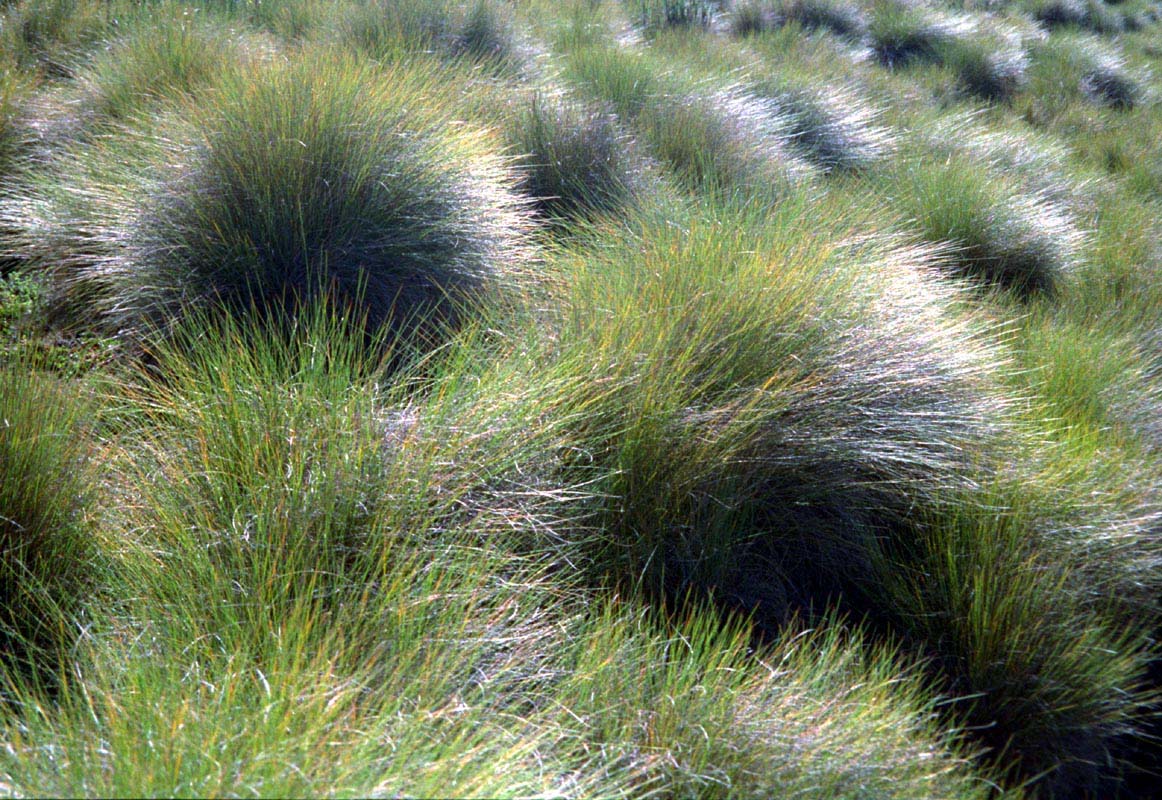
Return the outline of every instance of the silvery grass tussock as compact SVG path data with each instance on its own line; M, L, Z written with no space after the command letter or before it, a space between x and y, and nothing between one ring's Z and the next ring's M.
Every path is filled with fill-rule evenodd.
M226 71L208 99L179 105L147 128L126 129L65 154L30 186L10 193L3 205L3 217L23 231L10 246L17 258L55 273L62 305L74 316L88 315L102 329L132 336L180 317L188 307L221 306L236 314L279 315L295 304L323 294L359 307L371 328L387 326L404 335L428 331L455 322L466 305L496 297L519 282L529 260L526 212L508 165L485 132L453 121L447 106L456 80L436 66L377 68L340 56L314 55L248 72Z

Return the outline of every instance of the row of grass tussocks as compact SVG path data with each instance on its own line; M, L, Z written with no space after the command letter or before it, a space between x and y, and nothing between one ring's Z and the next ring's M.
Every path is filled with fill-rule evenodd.
M893 0L282 0L12 0L0 8L0 789L19 794L797 797L1147 797L1157 777L1162 569L1162 149L1162 9L1155 0L952 3Z

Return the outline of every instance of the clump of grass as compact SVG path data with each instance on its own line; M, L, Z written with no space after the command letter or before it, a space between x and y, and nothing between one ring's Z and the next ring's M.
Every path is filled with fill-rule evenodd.
M901 67L917 63L939 63L942 59L942 53L954 42L965 35L965 25L955 20L937 17L920 7L896 0L884 0L874 6L868 26L868 36L871 49L880 63L888 67Z
M777 80L769 84L760 84L759 90L772 97L786 122L791 144L822 168L846 171L866 169L886 158L894 149L893 136L888 129L875 124L881 111L853 89L833 86L826 88L809 88L804 85Z
M932 160L957 159L967 157L978 162L984 170L1004 175L1024 192L1044 197L1059 207L1084 212L1092 211L1094 177L1080 171L1072 164L1070 151L1055 137L1004 127L983 125L977 114L962 115L943 115L937 119L915 124L930 132L925 138L925 146Z
M615 115L588 108L579 103L537 93L515 112L507 115L507 137L515 151L522 154L518 160L524 179L524 191L534 198L538 211L551 218L562 219L583 217L614 212L635 205L645 187L644 160L636 151L636 143L621 129Z
M745 193L778 196L791 185L811 179L814 168L791 151L787 121L780 115L777 104L736 84L703 86L662 71L650 55L630 53L604 47L590 47L573 54L568 65L569 76L610 106L638 132L643 143L688 186L713 193Z
M1130 76L1123 60L1106 53L1093 52L1090 56L1080 80L1081 91L1092 101L1104 106L1120 110L1132 109L1143 101L1145 93L1141 82Z
M0 175L8 175L12 167L14 157L23 147L27 137L22 120L24 105L30 91L29 81L16 67L0 61Z
M186 120L170 119L173 130L165 136L142 136L142 156L128 161L122 140L111 140L109 152L81 150L85 189L59 186L78 177L68 164L27 201L45 213L51 241L30 257L39 262L65 256L64 295L89 296L98 303L99 323L113 332L139 336L146 328L166 325L192 307L223 306L233 313L277 319L298 304L323 295L361 308L371 329L388 326L401 335L428 335L458 319L465 305L500 296L527 262L523 205L513 192L514 177L480 132L449 124L439 99L455 87L445 72L401 67L382 73L348 59L317 56L223 78L212 102L189 107Z
M776 18L774 12L764 0L740 0L732 4L729 18L730 30L735 36L742 37L761 34L775 26Z
M1109 104L1114 107L1123 102L1138 103L1146 97L1143 86L1137 78L1146 77L1146 73L1137 76L1128 71L1122 56L1107 43L1090 34L1070 33L1058 33L1030 47L1029 88L1020 102L1025 118L1038 127L1057 131L1064 126L1073 129L1083 126L1092 130L1094 126L1081 121L1086 103ZM1104 97L1102 86L1109 84L1110 100Z
M776 3L769 0L746 0L735 4L731 11L731 31L738 36L758 34L793 23L808 31L824 30L853 41L859 40L867 31L867 18L858 6L841 0L782 0Z
M971 94L986 100L996 102L1008 100L1026 84L1028 59L1020 45L1002 41L991 41L987 40L960 41L948 48L941 59L954 70L961 85Z
M921 551L895 567L900 593L888 604L903 613L902 628L918 638L940 663L947 693L963 698L949 709L987 750L985 756L1013 785L1029 781L1048 796L1072 795L1114 796L1120 783L1126 738L1139 735L1152 698L1142 685L1148 656L1142 636L1125 632L1122 623L1110 624L1088 609L1071 583L1071 571L1038 547L1037 513L1028 507L1028 485L992 488L994 503L981 498L929 522L919 540Z
M911 162L890 179L895 202L907 218L915 220L927 240L952 244L948 265L959 274L987 284L1003 287L1022 297L1053 293L1060 282L1078 263L1084 236L1058 206L1046 197L1014 191L1001 180L966 160L950 160L942 165Z
M787 186L811 178L813 169L790 150L791 131L775 103L735 85L707 92L695 92L654 106L644 121L645 137L659 158L670 165L687 184L713 193L743 191L774 196L786 191Z
M474 59L502 62L516 61L518 52L517 35L510 9L503 8L494 0L477 0L469 9L455 38L454 51Z
M78 71L74 97L68 104L70 113L82 124L128 120L145 108L156 105L161 100L190 95L211 84L214 77L230 65L243 60L243 50L237 39L215 25L187 15L170 15L160 11L157 15L133 26L129 32L108 45Z
M469 4L454 3L450 0L371 0L344 10L337 27L339 41L377 59L387 61L405 61L419 52L435 52L450 58L462 58L484 64L503 72L519 72L528 62L528 47L522 40L510 10L497 0L476 0Z
M562 345L579 347L580 368L593 384L581 394L596 440L584 449L612 469L598 494L610 498L600 518L612 555L624 565L623 575L643 576L656 591L714 590L721 600L754 611L770 625L797 611L819 609L842 593L853 604L875 580L871 555L880 536L905 535L910 504L936 502L942 487L965 480L965 460L986 449L1003 422L1002 402L989 380L1001 357L950 312L950 290L900 255L871 244L848 252L812 237L800 225L805 216L839 222L823 204L787 200L763 222L727 216L711 223L690 220L671 208L634 235L615 236L573 269L580 274Z
M96 47L108 31L114 19L134 16L136 12L132 3L115 0L25 0L25 2L6 10L0 32L3 36L6 48L22 67L42 70L51 77L70 77L87 52Z
M791 22L797 23L807 30L825 30L839 36L854 40L860 39L868 30L868 22L860 7L844 0L784 0L775 6L774 13L782 25Z
M1033 6L1032 17L1051 28L1070 27L1081 28L1104 34L1113 34L1121 32L1125 27L1124 17L1115 10L1109 8L1103 0L1042 0Z
M670 28L693 28L710 29L717 14L718 4L713 0L635 0L638 24L647 32L653 32Z
M77 614L94 587L97 571L93 533L85 516L93 489L86 462L89 450L84 431L88 408L69 387L24 361L0 365L0 475L0 552L0 667L25 674L33 683L53 686L66 672L64 661L81 628Z

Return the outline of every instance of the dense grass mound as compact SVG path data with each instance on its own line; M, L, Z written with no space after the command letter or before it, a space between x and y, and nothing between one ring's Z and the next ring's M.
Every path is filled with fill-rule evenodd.
M647 221L631 235L618 236L584 267L563 341L576 341L593 376L590 390L604 394L604 406L590 399L587 423L596 426L592 451L613 469L603 492L611 498L602 523L613 548L629 559L625 575L642 575L667 592L696 585L773 622L846 593L851 600L865 595L878 580L874 566L881 537L899 534L914 503L938 503L941 492L968 481L968 463L989 449L1003 424L1003 403L991 381L1001 359L972 328L948 313L952 294L906 257L877 245L839 249L795 229L802 208L790 201L757 233L729 215L714 223Z
M529 47L518 29L511 12L498 0L475 0L465 3L442 0L367 0L350 6L341 11L337 32L338 42L383 61L406 59L419 53L434 52L451 59L467 59L500 73L515 73L526 67L529 59Z
M23 363L0 367L0 510L0 663L6 669L18 669L39 684L53 684L65 671L67 652L80 630L76 615L94 584L96 548L84 514L92 492L85 465L88 445L80 433L85 423L83 403L64 385Z
M243 43L221 26L197 17L159 15L130 25L126 34L110 43L78 70L72 97L68 99L67 109L73 123L87 126L130 119L141 111L166 99L193 94L209 85L224 66L244 59Z
M884 0L874 6L868 28L868 40L872 51L882 65L894 68L915 64L940 62L946 49L967 34L963 22L936 15L925 7L895 0Z
M644 31L650 33L672 28L695 28L708 30L713 23L718 9L716 0L634 0L631 6L637 17L636 21Z
M465 303L479 301L513 282L526 260L523 211L504 161L484 148L482 135L449 123L440 105L439 71L398 69L382 74L342 58L310 58L245 76L235 72L223 77L212 104L186 107L166 120L167 132L83 150L22 202L30 204L50 231L47 241L27 243L34 261L72 265L64 277L65 295L93 296L105 327L130 333L166 323L192 307L224 306L234 313L282 314L287 307L324 294L360 308L370 327L416 332L415 320L423 316L428 327L454 323ZM99 185L71 188L71 179L86 179ZM139 153L129 166L109 161Z
M953 271L982 283L999 286L1024 297L1053 293L1063 277L1078 264L1083 236L1061 209L1045 196L1014 191L998 176L993 176L969 159L950 159L942 165L918 163L891 178L891 189L898 206L909 219L916 222L927 240L952 244L949 265Z
M506 136L520 156L517 163L522 169L524 191L534 199L538 210L550 218L576 218L611 212L633 205L646 186L645 163L634 141L623 131L615 116L575 102L539 93L525 101L520 110L508 115Z
M867 169L885 160L893 150L895 144L891 131L875 123L880 110L853 89L830 87L826 89L809 87L797 82L774 81L759 86L759 90L773 99L786 124L791 145L825 170L854 171Z
M0 679L0 794L139 795L927 798L1154 797L1162 699L1162 355L1162 108L1155 95L1159 0L1082 1L1066 25L1033 18L1050 0L389 0L0 0Z
M817 170L790 148L791 131L776 102L735 83L694 81L680 75L659 73L655 59L648 53L627 52L604 46L580 48L567 64L567 76L603 103L607 103L638 133L643 144L690 189L725 196L737 193L779 197L792 185L808 181Z

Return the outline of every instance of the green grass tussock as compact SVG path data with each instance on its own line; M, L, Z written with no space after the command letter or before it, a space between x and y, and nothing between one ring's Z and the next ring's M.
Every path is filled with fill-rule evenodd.
M517 74L530 66L531 48L515 22L512 9L504 0L474 0L465 4L448 0L365 0L343 9L336 26L338 42L382 61L405 59L423 52L434 52L451 59L463 59L483 65L502 74Z
M809 87L801 83L777 81L759 83L757 92L769 95L775 102L781 117L786 120L791 145L822 168L841 172L865 170L885 161L893 151L896 145L892 131L875 123L881 111L853 89L833 86L822 88Z
M791 132L776 103L734 83L688 81L673 75L657 73L650 55L623 52L599 46L578 50L567 64L566 75L601 101L609 103L651 149L653 155L672 170L681 183L695 190L728 196L732 194L777 197L785 193L789 186L811 180L816 170L789 148Z
M870 569L878 537L907 527L903 496L935 502L943 487L966 481L968 462L989 447L1003 425L1003 401L989 381L1004 360L949 311L950 292L903 255L874 244L847 250L798 232L794 224L803 207L790 202L776 213L778 222L748 230L729 215L710 225L694 221L680 228L659 221L644 223L635 236L617 237L586 265L568 325L581 350L601 358L599 387L618 402L596 432L609 437L596 452L614 469L604 493L611 498L601 527L627 560L623 575L647 574L657 587L700 586L776 621L847 591L859 598L861 585L877 581ZM604 354L621 351L629 355L612 364ZM604 419L596 406L587 418Z
M1116 793L1120 779L1116 765L1129 735L1139 734L1153 698L1141 689L1149 656L1145 639L1116 626L1104 625L1077 602L1077 594L1068 587L1072 575L1055 560L1042 561L1029 537L1028 510L1018 498L1028 490L1019 488L1007 497L996 496L993 508L973 503L933 521L919 541L922 555L910 557L899 583L908 597L897 596L893 606L907 610L905 624L937 661L951 694L963 698L949 709L987 750L987 758L1016 782L1037 779L1037 790L1049 796L1109 796Z
M1084 237L1067 215L1045 196L1012 191L1000 178L991 176L969 161L950 160L941 165L921 163L903 169L891 182L894 201L906 217L915 221L925 238L934 242L946 242L952 245L947 264L955 273L985 284L999 286L1023 297L1053 293L1060 282L1077 266Z
M108 330L138 335L148 326L165 325L192 307L224 306L234 313L271 314L324 293L361 307L371 328L389 325L401 335L419 334L415 320L424 316L429 334L456 319L465 303L478 302L518 283L527 262L525 215L506 162L488 150L482 133L450 125L438 103L449 89L438 86L440 72L396 68L382 75L341 57L310 59L283 66L272 65L252 75L226 74L211 105L190 109L186 119L165 118L173 128L164 135L138 135L145 154L135 165L102 163L102 159L126 159L121 140L110 140L107 149L84 149L78 155L91 186L47 186L43 195L19 199L44 209L50 242L30 258L51 268L58 255L51 239L61 237L65 266L76 265L64 278L66 300L73 291L98 298L99 324ZM78 176L69 164L55 180L67 181Z
M522 172L524 192L534 199L538 211L551 219L583 218L616 212L639 203L648 182L646 161L631 138L622 128L615 116L579 102L535 92L519 109L507 115L506 137L514 151L520 154L517 163Z
M94 487L87 460L91 449L83 433L88 409L73 389L26 363L0 364L0 530L0 637L3 669L23 672L34 684L53 685L68 672L68 656L82 625L78 616L96 581L98 556L87 514ZM7 690L0 697L10 700Z
M710 29L714 22L718 11L718 2L714 0L634 0L633 5L638 25L648 33L671 28L696 28L704 30Z
M904 67L912 64L939 62L942 58L942 51L958 39L962 39L969 33L965 21L936 16L923 6L916 6L895 0L885 0L874 5L868 27L868 37L871 50L880 63L888 67Z
M211 85L216 76L230 65L245 62L245 44L215 22L188 15L149 18L133 25L129 31L110 43L79 69L75 79L75 96L66 102L70 114L79 118L73 124L89 124L125 121L166 100L192 96Z

